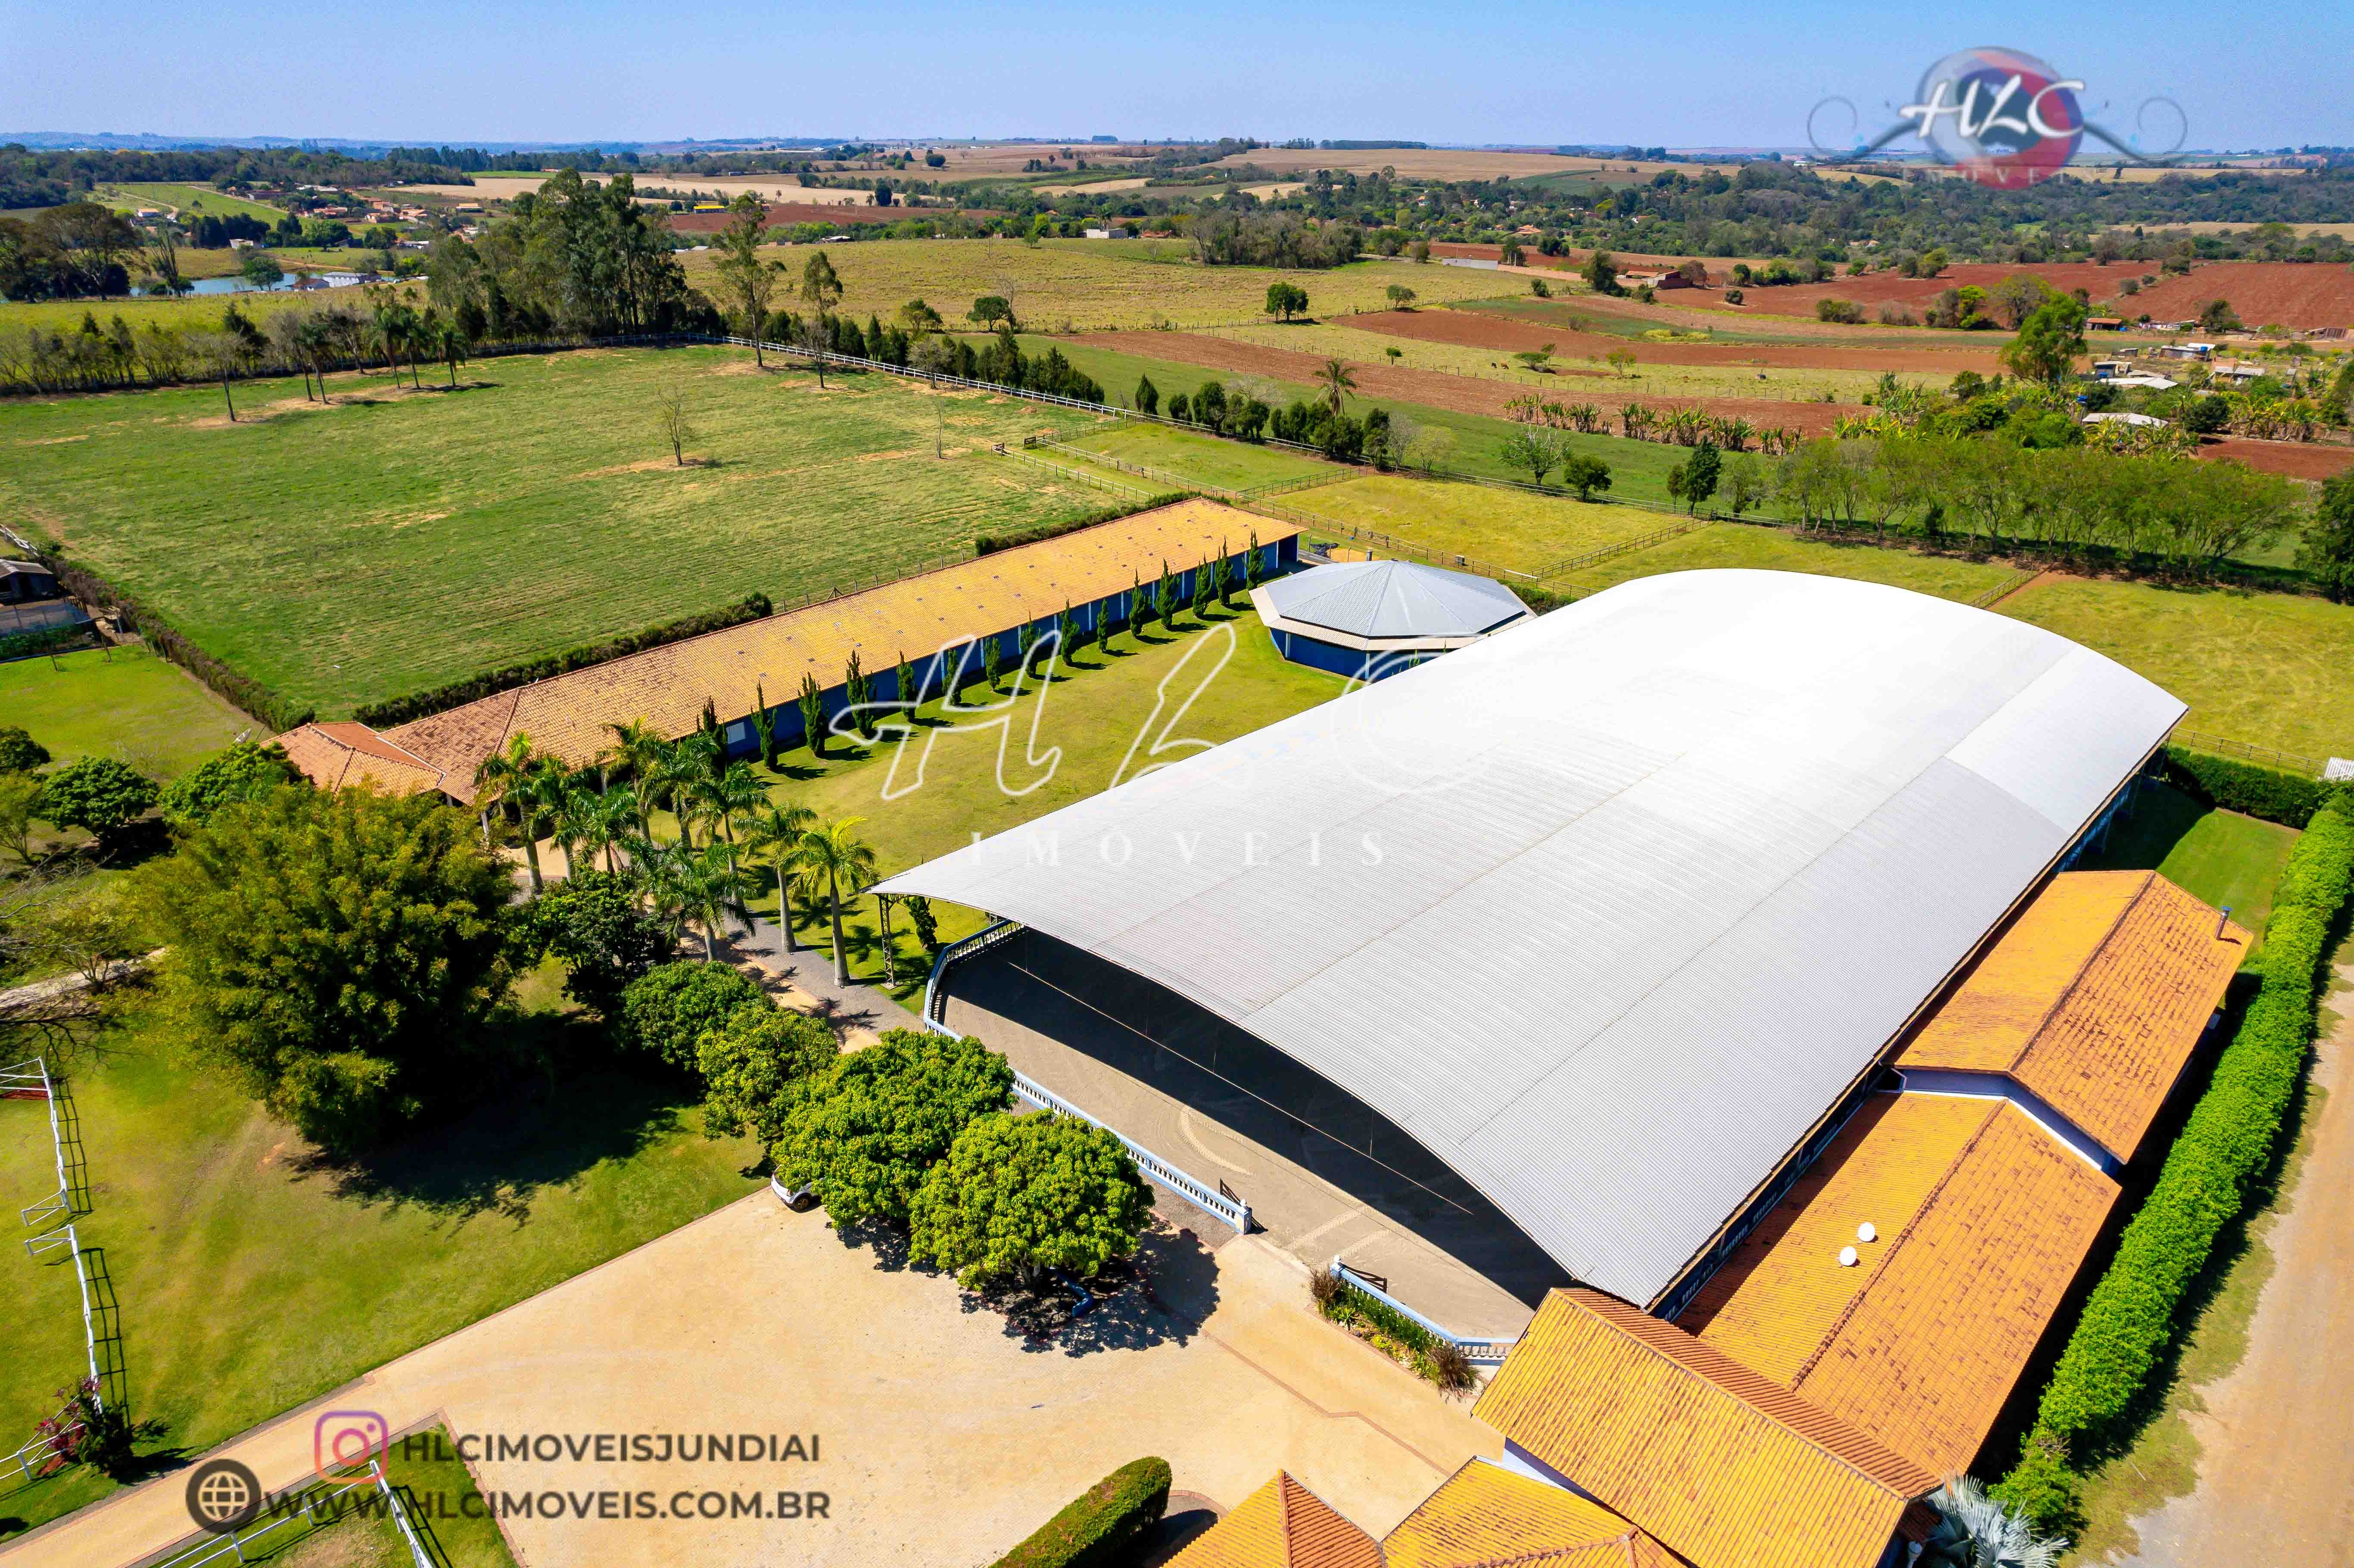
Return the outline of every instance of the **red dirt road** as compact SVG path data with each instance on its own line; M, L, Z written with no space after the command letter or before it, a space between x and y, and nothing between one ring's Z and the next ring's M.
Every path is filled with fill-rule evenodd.
M1275 349L1211 336L1151 331L1082 334L1076 341L1094 346L1238 374L1255 375L1297 383L1312 383L1324 363L1320 356L1298 351ZM1715 416L1744 418L1759 427L1793 427L1809 434L1826 433L1837 417L1864 411L1857 406L1738 397L1674 398L1620 392L1580 378L1545 392L1553 401L1592 401L1613 412L1628 401L1657 408L1699 406ZM1467 413L1507 417L1507 405L1532 389L1518 384L1352 361L1352 371L1361 395ZM1350 318L1354 324L1369 318Z
M1435 310L1373 313L1346 318L1347 326L1409 339L1516 352L1553 344L1560 357L1573 359L1624 349L1635 353L1639 360L1665 364L1800 368L1836 368L1951 376L1966 369L1991 376L2002 368L1993 351L1977 347L1921 347L1895 339L1885 347L1832 347L1794 341L1772 344L1712 344L1661 343L1597 333L1585 334L1487 312Z

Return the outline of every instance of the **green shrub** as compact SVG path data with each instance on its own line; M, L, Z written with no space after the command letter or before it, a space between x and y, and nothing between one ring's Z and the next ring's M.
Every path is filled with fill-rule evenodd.
M1010 1064L976 1039L895 1029L885 1032L875 1044L841 1056L822 1075L811 1080L788 1113L776 1155L782 1180L792 1188L813 1188L837 1227L872 1219L904 1224L924 1181L974 1118L1003 1108L1011 1102L1013 1076Z
M2064 1458L2116 1436L2175 1333L2183 1298L2209 1260L2218 1234L2242 1211L2265 1166L2314 1037L2322 966L2335 921L2354 884L2354 806L2339 795L2313 814L2279 881L2260 969L2260 986L2145 1201L2125 1230L2113 1262L2093 1291L2045 1390L2018 1467L1994 1490L2002 1500L2027 1511L2041 1531L2068 1531L2076 1520L2078 1477Z
M121 832L155 803L160 790L155 782L118 760L108 758L83 758L65 765L44 779L38 815L57 827L79 827L104 842Z
M51 754L21 726L0 726L0 773L30 773L51 762Z
M625 1043L650 1051L673 1065L691 1072L698 1068L700 1039L708 1032L725 1030L739 1008L769 1009L774 1005L755 980L728 965L699 960L661 964L626 985L620 993L619 1033Z
M1166 1510L1172 1480L1171 1467L1164 1458L1148 1457L1133 1461L1106 1477L998 1561L993 1568L1109 1568L1129 1562L1140 1542L1157 1526Z
M2208 804L2298 828L2305 828L2332 787L2294 773L2170 745L2165 754L2166 780Z

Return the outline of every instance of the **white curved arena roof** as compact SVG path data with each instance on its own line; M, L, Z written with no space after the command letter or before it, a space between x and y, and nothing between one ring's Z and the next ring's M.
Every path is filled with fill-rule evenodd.
M1459 1171L1580 1280L1646 1305L1667 1287L2164 738L2184 705L2108 659L2026 623L1887 587L1775 572L1702 570L1629 582L912 870L883 884L1008 916L1146 976L1239 1025L1372 1105Z

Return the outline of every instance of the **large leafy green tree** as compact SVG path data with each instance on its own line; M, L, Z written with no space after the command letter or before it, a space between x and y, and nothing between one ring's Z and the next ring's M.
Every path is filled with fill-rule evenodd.
M80 828L93 834L104 847L112 844L128 826L157 802L159 785L127 765L111 758L84 758L64 765L43 779L40 817L58 827Z
M975 1118L1007 1107L1013 1080L1011 1065L975 1039L891 1030L874 1045L842 1056L811 1084L789 1112L777 1152L781 1178L794 1187L813 1187L837 1226L874 1218L904 1223L929 1170L947 1155L957 1136Z
M1130 1255L1151 1215L1152 1197L1128 1150L1111 1132L1077 1118L1050 1115L995 1115L978 1117L958 1135L944 1161L934 1167L912 1202L910 1256L955 1271L961 1285L971 1287L1010 1279L1034 1286L1050 1268L1090 1277L1109 1261Z
M765 220L765 203L758 196L747 191L731 203L729 221L717 236L715 249L718 254L716 269L728 303L737 313L742 330L754 340L757 365L764 365L763 337L777 281L784 270L782 263L758 256Z
M2323 482L2317 514L2306 531L2299 556L2299 565L2335 603L2354 602L2354 474L2341 474Z
M282 789L260 800L224 807L173 855L141 868L138 901L168 948L159 966L164 1010L193 1048L232 1068L271 1111L333 1152L349 1153L388 1135L437 1103L461 1104L476 1092L497 1049L482 1025L509 986L507 910L514 888L502 863L480 847L470 819L426 796L390 800L356 789L334 794Z
M832 1030L817 1018L793 1010L739 1009L723 1028L705 1033L698 1044L698 1063L706 1086L705 1128L706 1136L749 1136L759 1141L763 1160L771 1160L785 1133L787 1118L807 1082L831 1066L841 1052Z
M2056 386L2072 373L2074 360L2085 352L2084 324L2088 317L2087 306L2069 296L2054 294L2043 301L2022 322L2013 341L2000 351L2001 361L2020 377Z
M620 1033L625 1042L651 1052L674 1066L691 1070L698 1065L700 1043L706 1033L726 1028L739 1011L768 1012L775 1007L756 981L730 966L704 960L662 964L630 983L620 994Z
M642 907L631 879L591 869L581 869L529 905L533 946L563 960L567 971L564 991L572 1000L610 1020L619 1013L625 989L669 956L673 939L663 923Z
M231 803L260 799L280 786L301 781L302 777L290 764L282 747L274 742L241 741L210 757L163 789L160 798L161 814L172 826L185 830L202 826L221 808Z

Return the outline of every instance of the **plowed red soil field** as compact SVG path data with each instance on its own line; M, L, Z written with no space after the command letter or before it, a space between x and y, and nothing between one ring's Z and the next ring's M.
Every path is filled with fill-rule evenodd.
M1238 374L1257 375L1296 383L1312 383L1325 362L1319 355L1187 334L1141 331L1080 334L1076 341L1094 346ZM1351 370L1361 396L1417 404L1459 412L1506 417L1508 404L1526 391L1521 385L1354 361ZM1552 395L1554 400L1592 400L1614 411L1623 403L1633 402L1658 408L1697 406L1719 417L1745 418L1754 425L1795 428L1810 434L1826 433L1839 415L1862 413L1861 406L1734 397L1681 398L1624 395L1580 382L1566 384Z
M2205 460L2234 459L2255 470L2306 480L2323 480L2354 469L2354 447L2330 444L2283 442L2226 438L2202 444L2197 455Z
M2105 268L2091 263L2016 266L1969 264L1949 266L1935 279L1906 279L1892 272L1840 278L1819 284L1749 289L1744 307L1725 306L1721 294L1699 291L1677 302L1738 314L1771 313L1812 317L1821 298L1852 299L1872 313L1883 302L1896 302L1919 311L1946 287L1968 285L1988 288L2015 273L2029 273L2064 291L2084 288L2094 303L2136 319L2145 312L2159 322L2196 318L2210 300L2224 299L2250 327L2276 323L2294 329L2354 325L2354 269L2341 265L2224 261L2196 266L2188 275L2162 277L2126 301L2117 291L2122 281L2158 272L2156 263L2119 262Z
M1910 344L1893 332L1888 347L1831 347L1794 341L1771 344L1713 344L1662 343L1602 334L1583 334L1485 312L1434 310L1373 313L1345 318L1347 326L1410 339L1517 352L1553 344L1558 356L1572 359L1624 349L1635 353L1639 360L1665 364L1800 368L1836 368L1951 376L1966 369L1990 376L2001 370L1996 353L1978 346L1925 347Z

